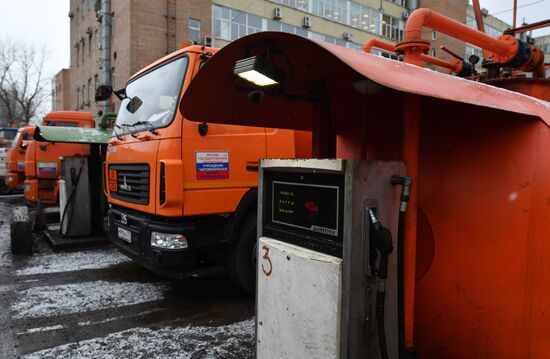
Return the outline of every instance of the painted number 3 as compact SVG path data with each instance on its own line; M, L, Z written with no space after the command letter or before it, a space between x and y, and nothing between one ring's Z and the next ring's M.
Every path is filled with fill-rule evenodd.
M263 257L264 261L261 265L262 270L265 275L269 277L271 275L272 271L272 263L270 258L269 257L269 249L265 244L262 248L264 252Z

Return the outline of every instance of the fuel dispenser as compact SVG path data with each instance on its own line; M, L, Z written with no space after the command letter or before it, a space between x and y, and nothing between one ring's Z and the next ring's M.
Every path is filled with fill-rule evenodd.
M400 208L399 184L406 173L403 162L329 159L288 160L268 159L261 161L259 187L257 301L257 357L261 359L272 358L398 358L400 342L399 334L398 252L398 224Z

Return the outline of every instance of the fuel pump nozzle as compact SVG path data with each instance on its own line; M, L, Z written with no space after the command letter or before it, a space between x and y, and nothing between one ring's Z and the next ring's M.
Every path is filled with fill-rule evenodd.
M393 252L393 248L391 232L386 228L382 226L371 207L368 211L371 222L370 233L370 252L371 260L370 262L372 273L380 279L384 280L387 279L388 265L388 256ZM376 268L376 261L379 252L380 258L378 268Z
M388 359L387 347L385 333L385 325L384 321L385 313L384 307L385 299L385 283L388 273L388 260L389 256L393 251L392 237L391 232L380 223L373 209L368 208L368 213L371 223L369 235L370 244L369 244L371 273L379 278L377 293L376 313L378 332L378 336L381 358ZM376 260L380 253L380 258L378 266L376 268Z

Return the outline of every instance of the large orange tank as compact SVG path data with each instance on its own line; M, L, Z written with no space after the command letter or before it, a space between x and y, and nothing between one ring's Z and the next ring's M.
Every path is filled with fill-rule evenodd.
M209 124L198 124L187 120L176 110L179 100L191 81L218 49L198 46L189 46L164 57L133 76L126 85L127 98L122 101L106 157L105 173L106 193L109 203L109 238L121 251L155 272L174 277L184 277L189 270L200 266L226 262L233 280L245 290L252 291L254 286L253 256L255 239L255 222L257 195L257 171L259 159L265 157L293 157L297 155L309 157L311 138L307 133L258 127L249 127Z
M56 205L58 202L58 186L57 182L60 174L60 157L67 156L85 156L89 154L90 149L88 145L56 143L33 141L29 142L25 157L25 172L24 193L26 201L32 204L36 204L40 201L44 205ZM64 111L49 112L43 119L42 126L83 127L94 128L93 114L88 112Z
M408 171L414 170L415 192L408 207L417 209L408 226L414 235L405 237L405 304L406 346L421 358L446 358L544 359L550 357L550 199L550 106L546 100L550 89L550 79L538 78L493 83L503 88L432 71L416 66L288 34L263 32L242 38L224 47L192 82L182 100L182 114L191 120L231 124L313 130L313 156L381 160L406 160ZM232 69L238 60L267 53L280 54L273 61L288 79L274 91L266 91L260 103L253 103ZM296 93L308 93L312 96L295 97Z
M8 171L7 175L5 179L5 183L9 189L16 190L22 190L24 185L25 177L25 156L29 143L32 142L35 126L26 126L19 129L10 149L9 149L7 157Z

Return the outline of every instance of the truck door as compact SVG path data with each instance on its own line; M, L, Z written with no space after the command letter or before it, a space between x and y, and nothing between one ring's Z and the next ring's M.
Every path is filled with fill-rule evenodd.
M252 187L257 187L257 168L259 159L266 156L266 132L264 128L214 124L203 125L201 134L199 130L200 124L183 119L183 141L182 139L184 170L184 215L193 215L211 213L230 213L234 211L243 195Z

